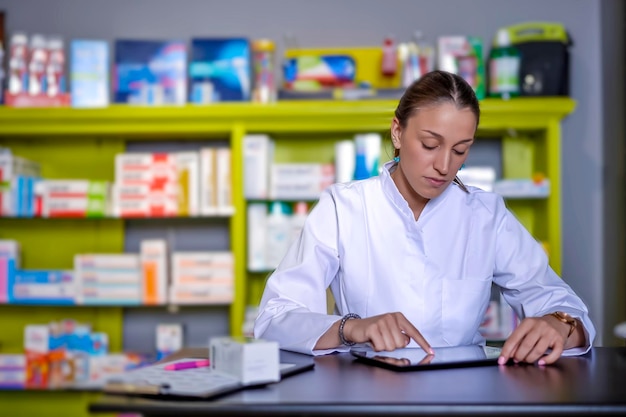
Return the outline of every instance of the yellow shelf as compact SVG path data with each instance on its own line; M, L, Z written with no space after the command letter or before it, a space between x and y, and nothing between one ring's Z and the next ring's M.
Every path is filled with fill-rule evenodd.
M199 137L207 138L207 135L230 135L236 125L243 125L247 131L278 132L346 132L380 130L389 128L397 100L371 100L354 101L285 101L272 104L240 103L222 103L204 106L189 105L177 107L148 107L117 105L99 109L52 108L48 109L0 108L0 135L39 136L49 138L58 135L68 136L87 135L107 135L151 139L176 136L180 138ZM574 110L575 102L571 99L563 97L548 97L544 98L518 98L509 100L485 99L481 101L481 130L520 129L543 129L552 121L558 121Z
M97 109L52 108L48 109L0 108L0 146L11 147L15 153L41 161L45 176L56 178L86 177L93 179L113 179L113 154L124 151L127 140L173 141L186 140L228 140L232 149L234 215L229 218L231 244L236 260L236 299L231 308L231 332L236 335L241 333L246 299L255 299L247 294L245 201L243 195L241 141L247 133L266 133L291 140L297 148L298 139L308 146L319 137L323 143L325 135L333 138L368 131L387 132L398 100L372 100L336 101L323 100L283 101L272 104L240 103L223 103L205 106L149 107L118 105ZM520 207L520 213L543 230L537 238L548 243L551 250L551 264L558 273L561 266L560 186L560 121L575 109L575 101L566 97L542 97L544 98L486 99L481 101L482 113L478 137L492 137L496 135L514 141L521 136L534 147L529 154L535 159L532 169L542 169L551 182L552 194L540 203L532 203L530 211ZM91 227L97 247L122 250L124 228L120 222L107 237L98 226ZM53 226L42 226L43 231L18 232L24 219L2 219L2 225L11 225L8 230L17 234L25 233L25 238L33 244L38 237L53 233ZM0 238L8 238L7 232L0 231ZM534 214L539 209L539 217Z

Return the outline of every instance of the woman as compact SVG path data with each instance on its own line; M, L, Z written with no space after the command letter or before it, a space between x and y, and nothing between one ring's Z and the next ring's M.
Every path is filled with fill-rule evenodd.
M477 130L480 114L479 103L471 87L459 76L440 70L425 75L408 88L399 102L391 126L391 136L396 155L377 177L333 185L327 189L309 215L300 237L268 280L254 327L254 337L277 340L282 348L315 355L345 350L354 343L369 343L375 351L392 350L416 344L432 354L431 346L453 346L486 343L479 330L490 299L492 283L498 287L507 301L522 320L504 344L499 362L554 363L561 354L581 354L589 349L596 334L584 303L550 267L543 248L505 207L504 200L499 195L463 185L455 175L466 160ZM326 290L329 286L335 299L335 316L326 313Z

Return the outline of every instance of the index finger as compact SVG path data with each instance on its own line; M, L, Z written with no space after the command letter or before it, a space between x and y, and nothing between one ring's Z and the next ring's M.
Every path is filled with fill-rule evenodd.
M434 351L430 345L415 326L411 323L405 318L403 323L401 327L403 332L417 343L424 351L430 353L428 354L434 355Z
M498 359L498 364L503 365L507 363L510 359L514 357L516 351L518 346L522 339L522 331L519 325L512 333L507 339L503 345L500 355Z

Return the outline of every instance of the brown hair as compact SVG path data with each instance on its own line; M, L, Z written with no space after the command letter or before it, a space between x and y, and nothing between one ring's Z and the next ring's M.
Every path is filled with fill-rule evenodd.
M480 109L478 100L473 89L461 76L441 70L435 70L424 75L410 85L405 91L401 98L395 111L395 115L401 127L405 128L409 118L413 116L419 109L446 103L453 103L459 109L469 108L476 117L476 126L478 127L480 116ZM462 188L467 191L465 186L457 176L454 181ZM399 156L399 150L395 149L394 156Z

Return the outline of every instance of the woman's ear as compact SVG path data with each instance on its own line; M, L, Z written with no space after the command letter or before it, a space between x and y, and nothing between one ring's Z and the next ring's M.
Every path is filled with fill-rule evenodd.
M399 149L401 146L400 138L401 138L402 129L399 122L397 118L394 117L392 121L391 128L391 137L392 143L395 149Z

